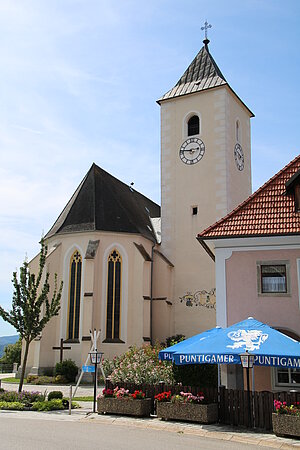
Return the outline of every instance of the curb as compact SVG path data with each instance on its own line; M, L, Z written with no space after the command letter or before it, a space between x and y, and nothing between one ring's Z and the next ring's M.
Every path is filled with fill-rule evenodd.
M131 427L152 429L176 433L194 435L207 438L221 440L243 443L244 444L255 445L259 447L267 447L279 449L300 449L300 440L296 440L287 438L282 438L269 434L244 432L237 429L237 431L229 430L225 430L224 427L216 425L209 425L207 426L199 425L183 423L162 421L156 418L148 419L136 419L107 415L91 414L79 420L84 421L90 421L107 424Z

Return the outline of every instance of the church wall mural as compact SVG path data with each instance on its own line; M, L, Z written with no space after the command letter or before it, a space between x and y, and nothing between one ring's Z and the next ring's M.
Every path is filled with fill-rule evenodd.
M185 304L185 306L190 307L196 306L198 307L202 307L211 310L216 310L216 288L212 288L210 291L202 290L198 290L193 293L189 291L184 295L181 297L179 297L181 303Z

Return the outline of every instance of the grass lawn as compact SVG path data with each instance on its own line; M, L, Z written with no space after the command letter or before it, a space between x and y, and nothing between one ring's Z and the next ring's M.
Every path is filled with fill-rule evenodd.
M81 397L74 397L72 400L74 401L91 402L95 399L94 398L93 396L85 396Z
M20 380L21 379L12 377L10 378L2 378L1 380L2 382L11 383L19 384ZM25 384L27 381L25 377L24 382Z

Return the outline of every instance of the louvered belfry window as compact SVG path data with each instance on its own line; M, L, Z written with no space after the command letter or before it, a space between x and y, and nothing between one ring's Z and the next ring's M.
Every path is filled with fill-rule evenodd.
M68 328L67 333L68 339L79 339L80 308L81 290L82 257L80 253L76 250L73 254L70 260L69 292L69 301L68 324Z
M107 303L106 326L106 339L113 340L120 340L120 327L121 305L121 287L122 265L122 259L120 254L115 250L113 250L108 258L107 292Z
M199 134L199 117L195 115L191 117L188 122L188 136L190 136L194 135Z

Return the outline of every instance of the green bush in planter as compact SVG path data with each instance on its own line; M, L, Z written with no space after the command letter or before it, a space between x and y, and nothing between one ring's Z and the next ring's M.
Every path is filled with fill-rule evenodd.
M78 368L74 361L70 360L72 359L68 359L63 361L56 364L55 371L55 376L60 375L64 377L68 382L74 382L77 374L78 372Z
M63 399L63 393L60 391L53 391L48 394L48 401L52 400L53 399Z

